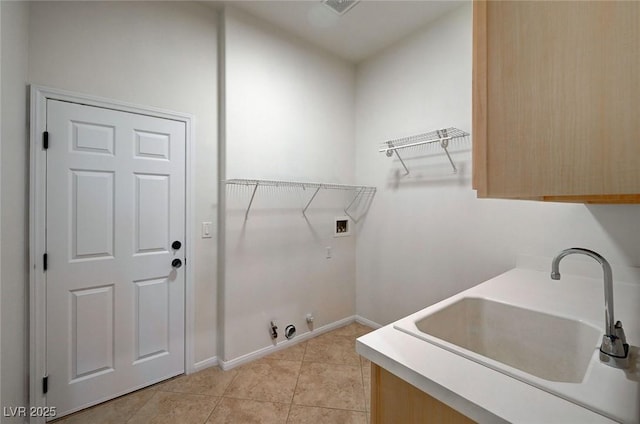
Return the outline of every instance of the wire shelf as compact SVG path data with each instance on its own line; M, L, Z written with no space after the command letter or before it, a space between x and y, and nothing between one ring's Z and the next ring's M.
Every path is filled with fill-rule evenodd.
M260 185L260 186L281 187L298 187L304 189L309 189L307 188L315 189L319 188L323 189L346 190L358 190L362 189L375 192L376 191L376 187L328 183L304 182L293 181L273 180L242 179L241 179L231 179L224 181L228 184L251 186Z
M318 193L321 189L355 191L355 195L352 201L344 209L345 214L349 216L354 221L358 222L349 212L350 209L361 202L363 198L374 195L377 190L376 187L368 186L339 184L329 183L306 182L273 180L242 179L230 179L225 181L226 184L248 186L253 187L253 189L247 210L245 214L245 220L247 219L258 187L277 187L290 188L315 189L315 191L301 213L306 217L306 212Z
M457 170L448 150L450 141L463 140L469 136L469 133L454 127L444 129L437 130L411 136L389 140L384 142L378 152L384 152L389 158L395 153L405 170L405 175L409 174L409 170L403 160L398 151L403 149L421 146L434 143L438 143L443 149L455 173Z

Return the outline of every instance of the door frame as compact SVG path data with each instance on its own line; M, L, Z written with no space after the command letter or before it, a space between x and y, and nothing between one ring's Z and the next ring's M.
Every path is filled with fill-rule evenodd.
M193 249L195 221L195 198L194 193L195 171L194 165L195 153L195 116L188 114L150 107L37 85L30 85L30 206L29 212L30 232L29 238L30 284L30 335L30 361L29 388L30 407L46 407L46 396L43 392L43 379L46 374L46 275L43 268L43 256L46 246L46 154L42 144L42 135L46 128L46 103L48 99L57 100L184 122L186 131L185 186L185 254L188 261L185 270L185 373L189 374L195 371L194 363L195 305L194 283L195 257ZM30 417L29 422L33 424L46 422L44 417Z

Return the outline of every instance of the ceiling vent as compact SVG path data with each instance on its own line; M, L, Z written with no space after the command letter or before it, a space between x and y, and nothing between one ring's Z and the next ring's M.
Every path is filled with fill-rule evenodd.
M339 15L344 15L348 11L354 7L360 0L323 0L323 3L333 11Z

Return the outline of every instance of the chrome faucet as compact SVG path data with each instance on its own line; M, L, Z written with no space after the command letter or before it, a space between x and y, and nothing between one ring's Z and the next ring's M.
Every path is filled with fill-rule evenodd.
M614 321L614 304L612 268L606 259L596 252L582 248L570 248L562 251L553 258L552 265L551 278L554 280L560 280L559 263L565 256L572 254L582 254L590 257L596 260L602 266L604 275L605 313L605 332L600 349L600 360L606 364L618 368L624 368L628 367L628 359L629 349L621 321Z

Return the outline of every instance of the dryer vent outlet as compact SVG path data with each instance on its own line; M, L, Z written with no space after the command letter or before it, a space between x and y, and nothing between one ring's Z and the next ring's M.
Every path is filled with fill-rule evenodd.
M286 339L291 339L295 336L296 332L296 329L294 325L290 324L285 329L285 335Z

